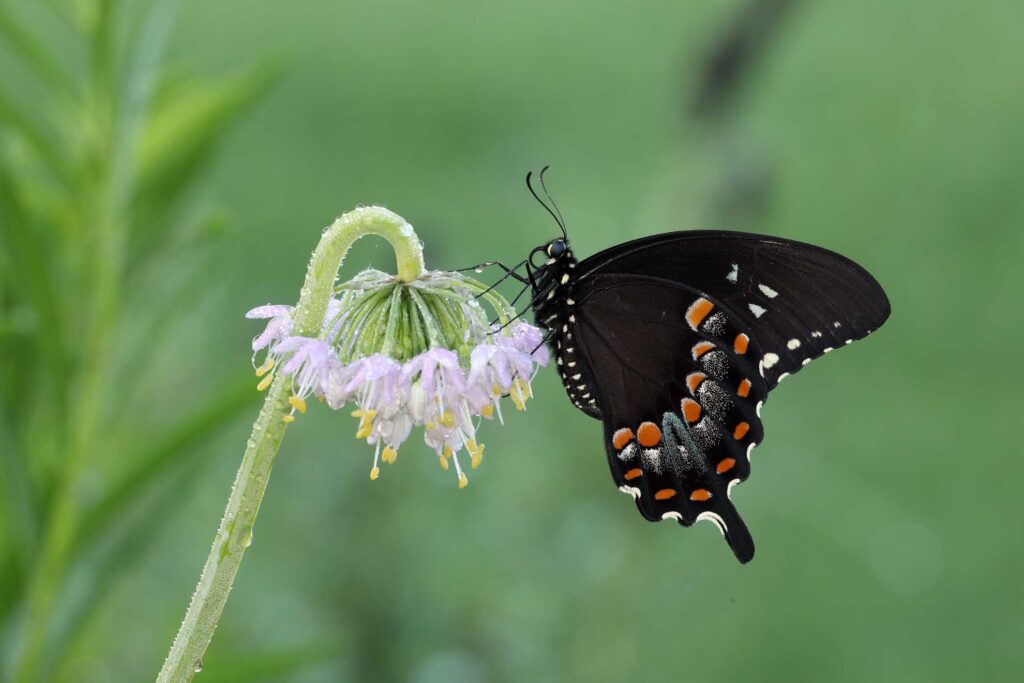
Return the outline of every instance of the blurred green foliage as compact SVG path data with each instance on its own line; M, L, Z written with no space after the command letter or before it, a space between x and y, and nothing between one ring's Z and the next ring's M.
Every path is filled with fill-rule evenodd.
M415 224L435 269L520 257L555 230L521 185L525 171L552 162L549 180L581 256L626 239L670 229L730 227L812 241L850 256L872 270L892 296L894 316L878 335L820 361L784 385L765 409L768 438L736 498L759 544L754 563L739 567L711 524L689 530L645 523L608 479L598 424L573 411L554 376L540 375L530 409L485 432L488 455L467 489L459 492L423 448L410 444L372 486L366 477L372 454L354 440L351 418L313 409L285 441L250 550L199 681L402 681L1019 680L1024 672L1019 493L1022 324L1016 299L1023 243L1024 96L1013 69L1024 61L1020 2L793 2L713 111L693 107L708 64L750 2L388 3L93 0L2 1L0 12L0 680L139 681L153 679L186 606L258 406L246 348L256 329L241 316L250 305L293 302L321 226L356 204L384 203ZM393 267L385 244L369 241L353 250L347 268Z

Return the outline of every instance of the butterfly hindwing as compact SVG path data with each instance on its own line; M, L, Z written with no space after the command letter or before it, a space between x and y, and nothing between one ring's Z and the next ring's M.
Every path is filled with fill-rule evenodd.
M593 384L604 426L607 457L617 487L634 497L641 513L650 520L674 519L686 527L703 518L716 523L741 562L753 556L753 540L728 497L731 487L749 475L749 451L764 438L758 412L769 386L760 373L763 353L744 322L721 303L683 284L646 276L598 273L576 285L573 334L589 385Z
M615 246L579 263L579 282L601 274L642 274L684 284L713 297L740 318L764 350L764 369L769 388L823 354L865 336L883 323L891 311L888 299L876 280L859 265L836 253L811 245L775 237L727 231L687 231L654 236Z

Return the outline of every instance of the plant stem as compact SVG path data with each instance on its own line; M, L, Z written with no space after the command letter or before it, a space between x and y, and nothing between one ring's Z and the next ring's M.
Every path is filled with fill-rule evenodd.
M253 526L266 488L273 463L288 425L281 418L287 413L291 379L279 373L269 388L263 407L254 425L219 528L183 621L157 679L158 683L183 682L192 679L212 638L246 548L251 543ZM354 210L340 217L325 231L311 259L295 312L294 331L297 335L316 336L320 334L339 268L352 242L365 235L376 234L386 238L395 249L399 279L408 282L420 276L424 270L422 247L411 226L395 213L381 207L366 207Z

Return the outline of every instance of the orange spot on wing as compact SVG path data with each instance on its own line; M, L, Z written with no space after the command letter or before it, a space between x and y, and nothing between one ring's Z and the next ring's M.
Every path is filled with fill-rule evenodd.
M736 461L732 458L726 458L717 464L716 471L718 474L722 474L732 469L735 465Z
M681 404L682 412L687 422L692 423L696 422L700 419L701 413L701 407L695 400L688 398L683 398Z
M677 495L677 491L673 489L661 489L655 493L655 500L666 500L671 498Z
M616 450L620 450L626 446L633 438L634 434L632 430L628 428L621 428L614 432L612 439L613 446Z
M642 470L638 468L633 468L625 473L624 477L627 481L635 479L639 477L643 474Z
M702 355L715 348L715 344L707 341L700 341L692 347L692 355L695 360L701 357Z
M654 422L645 421L639 426L637 436L638 443L644 447L655 447L661 440L662 435L660 429Z
M706 501L712 497L712 493L705 489L698 489L693 491L690 495L690 500L697 501Z
M737 354L745 354L748 348L749 342L749 337L743 333L739 333L734 340L734 349Z
M747 379L743 379L739 385L737 390L737 394L739 397L746 398L749 394L752 386L750 381Z
M699 372L688 374L686 380L686 385L691 393L695 393L702 382L706 379L706 374Z
M699 298L690 306L686 313L686 320L695 331L713 309L714 305L710 301L704 298Z
M738 440L743 438L749 430L750 425L746 422L741 422L734 428L734 438Z

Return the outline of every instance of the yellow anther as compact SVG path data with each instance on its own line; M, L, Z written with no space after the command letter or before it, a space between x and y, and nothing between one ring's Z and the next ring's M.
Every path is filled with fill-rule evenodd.
M436 425L432 422L426 422L424 426L428 431L431 430L435 429Z
M494 408L492 404L487 404L482 408L481 412L484 417L488 418L492 417L494 412Z
M377 413L377 410L365 409L359 409L352 412L352 416L361 418L355 437L357 439L362 439L368 437L372 434L373 423L373 419Z
M282 416L282 421L286 423L290 423L294 422L296 418L293 414L286 414Z
M492 391L493 395L498 396L502 396L503 392L500 386L496 384L495 384L493 385L492 386Z
M306 401L302 398L294 395L289 397L289 403L292 407L300 412L300 413L305 414L307 410L307 405Z
M455 424L455 417L451 411L445 411L443 415L441 420L441 424L446 427L453 427Z
M465 488L468 484L468 479L465 473L460 474L458 485L460 489Z
M275 365L275 360L272 358L267 358L265 362L255 371L257 377L261 377L271 370Z
M443 455L439 457L439 461L441 466L443 470L448 470L449 466L449 464L447 458Z
M516 408L521 411L525 409L526 400L532 395L530 384L521 377L514 381L509 394Z
M257 388L260 391L264 391L269 387L272 382L274 378L274 374L268 374L258 383Z
M471 466L474 470L479 466L482 460L485 444L478 444L476 441L471 439L467 443L467 449L470 453L472 457L471 460Z
M370 479L372 480L376 480L379 476L380 472L379 467L375 466L371 468L370 475Z
M389 464L395 464L397 457L397 451L390 447L385 447L381 455L381 459L385 462Z

